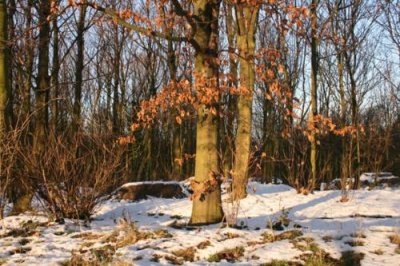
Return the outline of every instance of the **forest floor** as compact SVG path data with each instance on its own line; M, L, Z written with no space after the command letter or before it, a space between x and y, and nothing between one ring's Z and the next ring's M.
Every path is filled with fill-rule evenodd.
M7 217L0 222L0 265L169 265L173 264L196 265L228 265L232 263L239 265L388 265L400 265L400 189L388 188L383 189L351 191L347 202L340 202L341 191L319 191L306 196L298 194L293 188L283 185L262 184L254 182L249 184L249 195L240 204L236 228L224 227L220 224L200 227L188 227L184 224L189 220L192 202L188 199L165 199L153 198L136 202L109 200L99 207L91 223L84 225L68 219L64 224L49 222L49 218L40 212ZM232 204L224 202L227 215L235 211ZM94 263L83 264L86 260Z

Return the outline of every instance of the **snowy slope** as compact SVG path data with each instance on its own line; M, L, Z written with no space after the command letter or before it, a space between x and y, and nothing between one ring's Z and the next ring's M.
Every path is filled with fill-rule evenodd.
M350 192L350 202L340 202L340 191L324 191L305 196L297 194L295 190L285 185L266 185L253 182L249 184L249 196L240 202L237 224L243 228L227 228L220 225L191 228L174 228L168 225L175 221L182 225L189 220L191 209L190 199L162 199L154 198L132 203L128 202L108 201L98 209L93 222L87 226L69 221L62 225L48 222L47 217L36 214L27 214L15 217L7 217L0 222L0 264L9 265L59 265L70 259L72 253L86 254L84 250L100 248L114 244L111 257L112 261L127 262L133 265L169 265L173 263L182 263L182 260L175 261L170 258L179 258L179 251L191 248L194 262L184 261L185 265L231 264L227 261L211 262L217 253L224 250L237 248L237 254L224 258L238 265L258 265L276 260L296 261L301 263L308 254L328 254L333 260L341 258L343 252L351 250L357 253L364 253L361 265L400 265L400 247L390 241L390 236L400 235L400 189L392 189ZM156 232L160 229L166 230L163 234L140 240L136 243L114 247L115 243L108 237L121 226L121 220L136 223L138 230L145 232ZM271 225L280 220L287 220L289 224L285 231L296 229L303 234L292 239L281 236L282 231L271 230ZM21 235L16 233L11 237L12 229L35 228ZM224 202L226 213L232 213L232 204ZM274 240L266 240L271 234ZM109 260L106 264L113 265Z

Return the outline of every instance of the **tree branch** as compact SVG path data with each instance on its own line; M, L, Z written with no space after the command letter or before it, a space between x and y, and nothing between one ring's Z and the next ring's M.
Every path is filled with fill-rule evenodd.
M124 27L132 30L138 33L145 34L143 35L151 36L168 40L168 39L173 41L176 42L188 42L193 45L195 49L199 48L197 43L196 43L194 39L189 38L180 36L172 36L169 34L162 33L133 24L130 23L126 21L119 16L117 12L111 9L103 7L95 3L91 2L82 2L84 3L79 3L79 5L86 5L113 18L118 24Z

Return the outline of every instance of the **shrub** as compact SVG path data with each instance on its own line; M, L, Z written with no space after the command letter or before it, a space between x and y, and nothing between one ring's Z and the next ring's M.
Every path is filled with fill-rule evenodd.
M47 211L52 214L58 219L68 218L81 219L89 219L93 213L96 206L104 200L104 196L112 190L118 185L118 176L123 148L114 142L112 137L100 137L83 133L79 133L70 137L62 135L58 136L54 134L50 134L45 147L40 151L32 152L33 148L28 147L21 151L21 155L26 175L34 181L32 189L38 194L40 200L42 200Z

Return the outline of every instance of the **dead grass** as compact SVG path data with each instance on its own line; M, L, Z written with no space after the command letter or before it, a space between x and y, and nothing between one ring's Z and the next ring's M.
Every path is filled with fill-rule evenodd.
M18 237L22 237L24 238L40 234L40 230L38 230L38 226L39 227L47 226L49 224L46 222L40 222L29 220L28 221L21 223L20 228L15 228L2 235L0 235L0 238L9 237L14 237L14 238Z
M310 251L315 254L321 251L318 245L315 243L313 238L307 237L301 237L303 238L294 239L290 241L293 245L296 248L302 251Z
M135 265L126 261L120 260L115 260L117 261L113 261L111 264L111 266L132 266Z
M62 263L62 265L67 266L82 266L105 265L109 265L112 263L115 252L115 246L111 245L107 245L89 250L82 250L76 251L76 250L72 252L71 259Z
M70 237L73 238L81 238L87 240L97 240L104 236L103 234L96 234L92 232L82 232L84 233L79 233L72 236Z
M321 238L326 242L331 242L333 239L334 238L330 235L326 235Z
M366 255L362 253L358 253L354 251L344 251L346 252L342 252L341 263L340 265L347 266L359 266L361 265L361 261L364 257Z
M224 236L228 239L232 239L240 237L240 235L236 233L228 232L227 232L223 234L225 235Z
M292 240L303 235L303 233L299 230L289 230L277 235L274 235L270 233L266 232L265 232L261 235L263 238L263 242L265 243L269 243L277 241L288 240Z
M390 242L394 244L399 245L400 248L400 234L395 234L397 235L393 235L389 236Z
M209 256L208 261L209 262L220 262L221 260L225 260L231 263L235 263L239 258L243 256L244 252L244 248L242 247L234 247L236 248L229 249L225 249L219 252Z
M23 246L29 243L30 241L30 240L26 238L23 238L17 242L22 246Z
M105 234L94 234L91 232L87 232L76 235L73 237L89 240L88 242L83 242L79 250L73 250L71 260L63 264L65 265L72 266L84 265L82 266L91 265L116 265L114 263L126 263L123 261L114 261L113 258L115 256L118 249L127 246L132 245L141 240L163 238L169 238L173 236L167 230L145 231L139 230L136 224L123 219L111 233ZM101 247L91 248L96 241L105 244ZM124 264L116 264L119 265L126 265Z
M207 240L200 242L197 246L198 249L204 249L208 247L209 246L211 246L211 242L208 240Z
M396 253L394 254L400 254L400 234L397 234L389 236L390 242L393 244L397 245L399 247L396 247L394 252Z
M17 248L11 251L9 251L9 255L22 254L29 253L27 252L31 251L31 248L29 247L17 247Z
M353 247L358 246L364 246L364 241L357 239L353 239L355 240L346 241L345 244L347 244Z
M260 266L295 266L299 265L299 263L283 260L273 260L270 262L261 264Z
M194 247L190 247L188 248L182 249L175 251L171 252L177 257L181 257L184 261L188 261L193 262L195 257L195 253L196 251Z
M366 235L361 231L357 231L349 235L352 237L355 238L366 238Z
M379 255L383 255L384 253L385 252L381 249L377 249L373 251L370 252L373 254Z
M164 255L163 257L169 262L174 265L182 265L184 264L184 260L183 258L170 255Z

